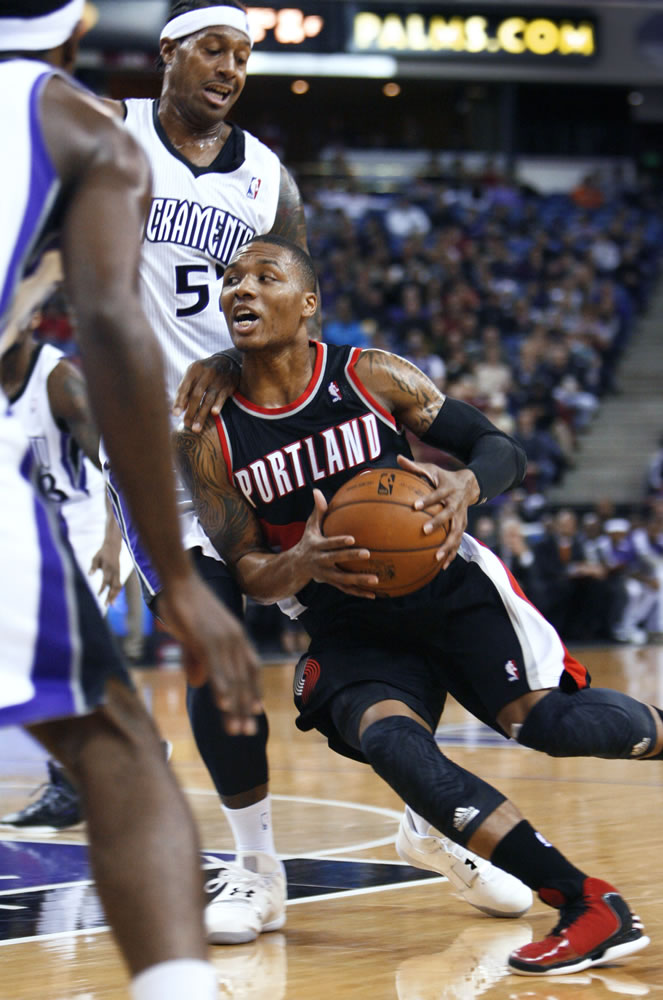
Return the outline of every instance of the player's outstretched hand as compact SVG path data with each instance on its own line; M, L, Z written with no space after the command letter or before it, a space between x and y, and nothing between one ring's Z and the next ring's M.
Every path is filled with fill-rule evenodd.
M112 605L120 592L122 588L120 573L119 553L115 551L114 547L105 541L92 558L88 576L92 576L100 569L102 573L101 583L97 593L99 597L107 590L105 601L106 606Z
M329 584L348 594L370 598L375 598L373 589L378 582L378 577L369 572L363 573L342 568L339 564L343 562L355 562L370 559L370 553L366 548L356 548L353 536L340 536L326 537L321 527L327 508L327 503L321 491L316 489L313 493L314 499L314 509L307 521L303 535L297 545L297 560L301 559L306 567L311 579L317 582Z
M441 525L449 522L449 529L446 539L436 553L436 557L441 563L442 570L448 568L457 553L463 534L467 526L467 508L477 501L479 492L476 478L470 470L449 471L430 463L418 463L399 455L398 463L405 471L424 476L430 481L434 488L425 499L416 501L414 505L415 509L424 509L439 503L443 505L443 509L431 518L430 522L424 526L424 533L428 534Z
M177 416L181 415L185 426L197 433L202 429L209 414L218 414L226 400L236 389L239 381L240 367L227 353L221 353L192 363L188 368L178 388L173 407L173 413Z
M209 681L216 701L224 716L224 723L228 732L233 734L252 735L257 731L255 716L262 711L260 665L257 655L238 619L220 603L204 582L193 571L185 578L181 578L163 589L159 596L159 613L172 633L182 644L187 681L194 687Z

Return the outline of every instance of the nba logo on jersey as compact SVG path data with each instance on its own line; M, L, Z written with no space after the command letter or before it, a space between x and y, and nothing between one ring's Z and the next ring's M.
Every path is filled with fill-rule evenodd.
M513 660L508 660L505 665L505 670L509 681L513 682L519 680L519 672L518 668L516 664Z
M342 402L342 396L339 388L336 381L331 381L328 386L328 391L331 398L332 402L336 403L338 402Z
M254 200L257 198L258 194L261 184L261 179L257 177L252 177L249 186L246 196Z

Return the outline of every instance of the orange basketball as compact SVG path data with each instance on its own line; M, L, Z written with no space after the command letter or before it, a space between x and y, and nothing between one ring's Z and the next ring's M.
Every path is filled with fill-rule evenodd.
M373 468L362 472L344 484L330 500L323 522L323 532L328 537L348 534L354 536L357 547L367 548L371 554L369 560L349 560L338 563L342 568L356 572L376 574L379 581L375 590L379 595L393 597L411 593L432 580L441 567L434 554L447 536L448 528L446 524L427 535L423 533L423 525L442 509L439 504L421 511L413 509L413 503L433 490L428 480L397 468Z

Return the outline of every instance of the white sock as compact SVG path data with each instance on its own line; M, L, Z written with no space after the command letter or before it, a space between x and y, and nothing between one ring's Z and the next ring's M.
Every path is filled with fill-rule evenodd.
M237 853L261 852L276 857L276 851L273 834L271 807L271 797L269 793L265 798L249 806L237 809L231 809L222 804L223 811L232 831Z
M218 1000L219 994L216 971L210 962L193 959L178 959L164 962L151 966L136 976L130 983L130 995L133 1000Z

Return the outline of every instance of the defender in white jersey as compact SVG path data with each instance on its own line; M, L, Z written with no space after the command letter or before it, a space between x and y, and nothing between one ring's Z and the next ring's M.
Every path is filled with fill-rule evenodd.
M24 329L16 343L0 360L0 380L11 405L11 410L20 420L27 433L36 467L40 493L58 506L66 524L69 542L102 611L114 600L131 571L132 565L115 519L108 511L106 490L99 459L99 436L92 419L84 378L80 370L61 350L47 343L37 343L32 333L37 317Z
M59 234L66 285L76 318L76 332L95 417L162 581L169 621L184 643L190 680L215 679L216 695L234 732L252 733L259 692L257 660L240 627L202 583L181 546L177 522L160 355L136 295L140 237L149 195L149 170L135 141L113 121L97 100L72 82L67 73L75 55L85 0L0 0L0 127L10 150L0 165L3 195L0 201L0 357L13 345L23 276L33 274L33 291L40 292L40 249ZM215 969L208 963L201 908L198 844L194 820L165 762L159 738L118 657L95 601L60 531L56 509L40 497L33 479L34 464L27 436L0 389L0 637L0 725L22 725L66 766L82 793L88 821L90 861L104 910L130 971L132 1000L211 1000L218 995Z
M189 364L232 345L219 304L223 270L237 248L258 233L279 232L306 247L305 213L297 186L276 155L252 134L225 120L244 88L251 43L244 6L234 0L220 3L207 0L184 0L175 4L160 37L164 76L160 99L107 102L146 151L153 172L153 192L145 226L140 269L140 298L162 349L170 404ZM258 719L259 733L237 745L225 733L208 686L187 689L187 706L196 743L222 801L222 808L233 833L239 865L208 880L209 903L205 918L211 943L242 943L285 923L286 873L276 853L272 827L266 749L268 726L264 714ZM185 547L191 551L201 574L236 615L243 615L243 596L194 516L188 491L178 486L178 504ZM159 615L160 580L142 551L121 494L110 472L110 490L146 596ZM224 355L219 363L223 371L232 363ZM235 904L238 895L246 900L241 909Z

